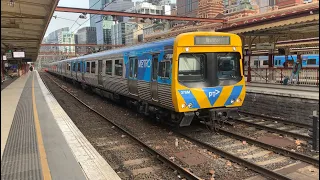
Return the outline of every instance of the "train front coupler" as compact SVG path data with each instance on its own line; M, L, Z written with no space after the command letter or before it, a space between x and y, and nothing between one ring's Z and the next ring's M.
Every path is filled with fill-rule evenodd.
M219 108L217 109L211 109L207 111L209 111L209 115L206 122L204 123L207 125L212 129L216 131L220 128L224 126L224 124L234 125L232 119L240 117L240 116L238 113L238 108Z

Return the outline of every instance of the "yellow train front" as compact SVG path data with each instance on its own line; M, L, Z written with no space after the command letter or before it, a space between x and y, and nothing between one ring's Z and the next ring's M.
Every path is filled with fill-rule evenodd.
M240 37L234 34L211 32L194 32L178 35L174 42L174 47L172 65L172 75L171 90L173 103L175 110L179 114L174 117L179 122L180 126L189 126L193 119L199 119L207 122L222 121L232 117L237 116L237 108L242 106L245 96L246 91L245 84L245 80L243 75L242 52L242 43Z

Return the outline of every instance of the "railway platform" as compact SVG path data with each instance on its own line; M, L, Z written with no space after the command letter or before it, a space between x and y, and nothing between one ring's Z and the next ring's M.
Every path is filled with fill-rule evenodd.
M248 93L256 93L269 95L273 95L285 97L289 97L306 99L315 100L319 100L319 87L308 86L300 85L283 85L273 84L255 83L251 83L247 82L246 85L247 85L247 89L246 89Z
M66 179L70 180L75 179L79 180L83 179L102 180L120 180L119 176L94 148L79 130L46 87L42 81L37 71L33 71L21 76L1 91L1 179L11 180L12 179L31 179L35 180L40 179L48 180L53 179Z

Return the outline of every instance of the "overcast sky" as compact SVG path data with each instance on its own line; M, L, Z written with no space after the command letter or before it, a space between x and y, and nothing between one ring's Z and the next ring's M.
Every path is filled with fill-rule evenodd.
M72 26L71 32L73 31L77 32L76 31L82 27L88 26L90 25L90 21L89 18L85 19L78 19L78 18L80 14L76 13L55 12L54 13L54 17L56 15L57 16L56 20L53 16L46 32L46 36L50 33L56 30L65 27L69 27L70 29L73 24L74 24L73 28ZM83 8L89 8L89 0L60 0L58 6L70 7ZM78 24L77 23L79 23L80 25L83 24L80 28ZM78 22L75 24L75 20ZM69 20L64 20L66 19L71 19ZM65 19L60 19L63 18Z

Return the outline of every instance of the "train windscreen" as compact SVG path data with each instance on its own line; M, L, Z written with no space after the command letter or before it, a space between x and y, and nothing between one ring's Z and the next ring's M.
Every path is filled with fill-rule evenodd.
M189 87L209 87L223 85L229 85L234 84L240 81L242 77L241 76L240 65L241 57L240 53L236 52L218 52L216 53L186 53L180 54L179 59L179 67L178 78L181 83Z

